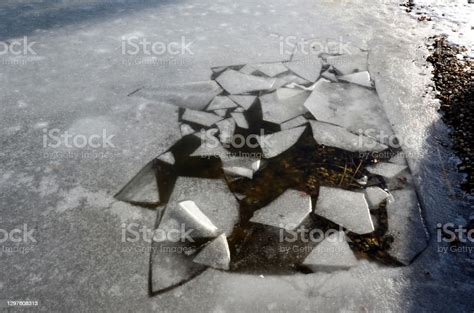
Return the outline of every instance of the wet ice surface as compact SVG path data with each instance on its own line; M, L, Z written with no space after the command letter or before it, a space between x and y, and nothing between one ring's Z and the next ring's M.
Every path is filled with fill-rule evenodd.
M261 273L245 275L210 269L192 281L154 298L147 298L146 285L148 270L148 253L123 253L122 248L147 249L147 242L123 243L120 239L121 223L138 223L152 228L155 212L113 200L110 196L122 187L151 159L171 146L180 137L177 109L168 106L148 105L140 98L125 96L142 85L158 86L208 80L211 66L282 61L278 45L280 40L271 33L309 38L322 36L369 46L369 70L397 136L413 136L418 140L404 148L419 196L423 203L428 230L436 237L436 223L452 222L462 210L461 201L454 200L444 178L445 169L450 180L454 174L447 151L438 141L445 131L437 121L436 104L422 95L430 75L423 62L426 57L423 38L431 35L430 23L419 23L395 3L376 1L369 6L359 1L283 1L232 1L189 1L168 3L153 1L128 1L134 4L126 8L109 1L98 10L94 4L79 10L69 7L70 1L32 1L18 9L3 11L0 30L4 41L26 34L38 44L39 61L23 66L3 66L1 71L2 127L15 135L11 138L2 137L2 197L2 223L16 227L25 223L35 226L40 237L33 253L2 255L2 262L7 270L0 279L4 298L30 298L33 293L43 309L53 311L164 311L175 312L196 310L210 312L231 311L312 311L316 308L329 311L394 311L452 310L471 311L473 306L469 259L458 253L437 253L436 239L410 266L394 268L379 265L377 261L363 260L349 271L277 276ZM104 160L75 160L41 158L41 130L31 127L48 123L50 128L66 129L85 117L90 117L98 127L118 126L114 153ZM129 34L163 42L178 42L183 34L193 42L194 56L177 60L181 64L123 65L120 53L120 38ZM47 3L53 3L63 8L50 8ZM466 0L461 2L468 17ZM459 15L453 15L453 20L458 23ZM447 31L457 29L455 23Z
M411 176L406 166L388 162L400 156L400 148L386 145L383 138L367 137L375 132L393 133L381 106L367 69L366 54L362 53L351 60L342 55L322 58L315 56L303 58L296 56L289 62L263 63L214 68L212 77L222 88L219 94L213 92L219 88L211 88L212 99L200 94L198 99L207 99L208 103L200 105L198 110L181 106L181 121L189 124L181 124L182 139L157 158L153 164L164 208L158 209L157 228L165 232L176 231L182 224L183 230L195 229L194 240L175 243L165 241L154 243L182 251L180 256L160 255L161 248L152 250L150 290L154 293L165 292L174 286L192 279L207 267L234 272L256 273L263 271L270 274L346 270L356 265L359 259L373 259L388 265L400 264L409 265L426 246L424 236L419 240L410 239L413 231L418 236L425 235L417 199L411 188ZM309 240L309 233L301 232L300 237L284 240L293 231L303 229L326 231L328 236ZM173 269L172 262L176 262L177 270Z

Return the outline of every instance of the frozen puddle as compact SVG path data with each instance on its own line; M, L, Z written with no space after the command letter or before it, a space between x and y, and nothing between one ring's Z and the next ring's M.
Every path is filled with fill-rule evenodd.
M277 274L305 273L344 270L357 265L359 259L368 259L389 266L407 266L427 247L427 237L412 179L401 150L386 142L387 135L393 134L367 69L367 54L362 51L354 55L342 55L298 57L286 62L250 64L213 68L209 81L181 85L144 87L129 95L175 105L179 108L181 139L147 165L116 195L117 199L157 210L156 233L150 260L150 294L167 291L188 281L209 268L234 272Z

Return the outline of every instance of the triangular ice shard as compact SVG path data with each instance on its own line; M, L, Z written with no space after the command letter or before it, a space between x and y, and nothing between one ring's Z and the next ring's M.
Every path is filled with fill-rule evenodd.
M368 71L362 71L364 72L359 72L351 74L344 75L338 77L339 80L359 85L366 87L371 88L373 87L371 82L370 75Z
M288 121L281 124L280 126L281 130L284 130L294 128L302 125L308 122L308 120L302 116L298 116L298 117L292 119Z
M183 112L182 119L184 121L190 122L209 127L216 123L216 122L221 120L224 119L220 116L211 113L193 110L187 109Z
M226 96L216 96L209 105L206 110L208 111L215 110L223 109L234 108L238 106L230 99Z
M300 60L290 61L284 64L285 66L297 75L311 82L315 82L319 78L322 66L322 62L320 58L315 55L313 55Z
M225 109L217 109L219 110L214 110L213 112L218 115L222 117L225 117L227 113L227 110Z
M229 98L231 99L239 105L246 110L248 110L255 100L256 98L256 96L250 95L230 95Z
M197 110L203 110L216 95L220 94L224 90L213 80L209 81L196 82L178 85L172 85L156 87L146 87L139 90L132 95L145 98L154 101L167 103L175 105L179 107Z
M168 164L173 165L174 165L175 161L175 159L173 153L170 151L167 152L163 154L158 157L157 156L157 160L159 160Z
M197 263L217 269L225 270L229 270L230 258L230 252L229 248L225 234L221 234L216 238L205 246L197 255L193 260L193 262Z
M276 62L278 63L270 63L252 64L253 67L260 72L270 77L274 77L275 76L283 73L289 70L280 62Z
M182 201L192 200L203 214L220 230L226 233L229 237L239 217L239 204L223 179L207 179L192 177L178 177L168 203L168 206L175 207Z
M309 94L309 92L295 89L282 88L283 90L278 89L277 91L264 95L260 97L263 119L265 121L277 124L282 123L295 117L304 114L307 110L303 105Z
M158 228L161 230L162 238L153 238L158 241L167 240L178 242L176 241L184 241L188 240L192 242L194 241L191 239L208 238L213 238L217 236L219 231L209 218L200 210L194 201L190 200L186 200L167 206L164 213Z
M362 135L356 135L339 126L329 124L316 121L309 121L312 128L314 138L318 144L334 147L353 152L373 151L378 152L383 151L389 147L379 143L373 139Z
M389 197L388 193L382 189L374 186L375 187L368 187L364 190L365 194L369 207L371 210L378 209L380 204L384 201Z
M203 265L193 262L193 260L197 246L194 243L182 242L162 241L160 242L153 242L152 245L150 261L150 273L151 277L150 282L150 287L152 294L165 291L188 281L204 271L207 267Z
M334 56L327 57L327 63L333 66L340 75L345 75L350 74L355 72L366 71L368 70L367 65L367 57L368 57L367 53L357 53L357 54Z
M320 188L315 210L315 214L323 217L339 225L340 225L357 234L366 234L374 231L374 227L371 218L369 209L363 193L350 191L342 189L322 186Z
M292 84L305 85L310 83L310 81L291 73L287 73L289 74L283 74L277 77L276 78L276 82L274 86L274 88L278 88Z
M321 243L316 246L306 258L303 263L303 265L309 268L314 272L321 271L325 271L329 272L331 271L349 269L357 264L357 260L349 246L345 237L344 232L340 231L339 232L330 234Z
M229 69L216 78L216 80L228 93L233 94L239 94L262 90L271 89L275 83L275 79L270 78L266 78L252 75L245 74Z
M241 128L248 129L249 127L249 125L243 113L233 112L231 115L235 122L237 126Z
M123 187L121 191L114 196L119 200L131 203L138 203L154 205L158 204L160 200L155 170L153 166L153 161L151 161L142 169L140 171L128 184Z
M272 158L282 153L287 150L296 143L304 131L307 126L302 126L295 128L285 130L271 134L258 137L258 140L264 156L266 158Z
M293 190L289 189L268 205L256 211L250 221L256 223L282 228L291 231L298 227L308 216L311 212L311 197L307 194L301 191Z
M201 157L205 158L214 157L218 157L222 159L227 159L228 152L222 145L216 137L212 135L212 132L201 132L195 136L201 139L201 144L195 151L190 154L191 157Z
M190 134L192 134L196 131L189 125L184 123L180 125L180 131L182 136L186 136Z

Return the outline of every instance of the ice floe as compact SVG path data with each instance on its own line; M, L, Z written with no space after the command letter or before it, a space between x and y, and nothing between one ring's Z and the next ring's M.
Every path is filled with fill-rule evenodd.
M288 230L292 230L298 227L308 216L311 212L312 209L311 204L311 197L307 194L301 191L293 190L289 189L268 205L256 211L250 221L256 223L282 228Z
M302 126L300 127L294 128L282 131L267 135L259 136L258 140L264 156L266 158L271 158L276 156L282 153L287 150L296 143L304 131L307 126Z
M344 189L320 186L320 188L315 210L315 214L323 217L339 225L340 225L357 234L366 234L374 231L374 227L372 222L368 205L363 193L345 190Z

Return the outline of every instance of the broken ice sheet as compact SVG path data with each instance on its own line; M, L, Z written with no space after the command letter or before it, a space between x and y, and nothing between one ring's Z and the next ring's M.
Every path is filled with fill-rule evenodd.
M205 246L197 255L193 260L193 262L197 263L217 269L229 270L230 258L230 252L229 248L225 234L221 234L216 238Z
M303 105L309 94L309 92L297 89L281 88L272 93L267 94L260 97L262 112L262 119L265 121L277 124L282 123L295 117L304 114L307 110Z
M365 194L369 207L371 210L378 209L381 203L386 200L389 196L389 194L385 191L378 187L374 186L372 187L368 187L364 190Z
M139 90L132 95L134 96L143 97L143 98L154 101L167 103L175 105L179 107L197 110L203 110L209 103L212 99L223 91L221 87L216 82L211 80L212 81L205 81L189 83L177 85L167 85L156 87L146 87Z
M157 156L157 160L159 160L171 165L174 165L175 161L175 159L173 153L169 151L163 154L158 157Z
M291 73L285 73L276 77L276 82L274 86L274 88L278 88L292 84L305 85L310 83L310 81Z
M282 228L290 231L296 228L308 217L311 212L311 197L307 194L301 191L293 190L289 189L268 205L256 211L250 221L256 223Z
M138 203L152 205L157 205L160 200L156 176L155 170L153 164L155 163L151 161L143 168L140 171L136 176L131 179L131 181L120 190L115 197L119 200L131 203Z
M211 102L207 108L206 110L208 111L215 110L223 109L234 108L238 106L230 99L226 96L216 96Z
M318 121L335 124L346 128L355 133L362 131L370 131L381 138L390 137L393 133L390 124L381 107L379 98L375 92L376 91L352 84L330 82L324 79L321 79L316 83L313 91L306 101L304 105Z
M251 64L252 68L253 67L260 72L266 75L266 76L273 77L288 71L288 70L281 62L278 62L274 63L269 63Z
M374 231L374 227L371 218L369 208L363 193L345 190L343 189L320 186L319 193L314 213L327 219L357 234L367 234Z
M321 74L321 78L322 77L330 81L337 82L338 80L336 76L333 72L332 69L332 65L331 67Z
M374 139L361 135L356 135L343 128L338 126L316 121L310 121L311 126L314 138L318 144L334 147L353 152L373 151L378 152L382 151L388 148L388 147L375 141Z
M303 265L309 268L314 272L321 271L326 271L328 272L338 270L349 269L357 264L357 260L347 242L345 235L343 231L338 231L340 232L332 233L325 238L322 242L318 244L304 260Z
M238 127L246 129L249 128L249 125L243 113L233 112L231 115L235 122Z
M218 115L222 117L225 117L227 114L227 110L225 109L220 109L218 110L214 110L213 112Z
M231 94L241 94L255 91L271 89L275 83L275 79L271 78L267 78L251 75L241 73L231 69L229 69L216 78L216 80L225 90Z
M191 239L206 238L213 238L217 236L219 231L215 225L211 221L199 208L193 200L187 200L167 205L160 222L158 229L160 229L164 235L159 238L153 238L156 240L161 241L168 240L176 242L188 240L188 235Z
M362 71L364 72L359 72L345 75L341 76L337 76L339 80L355 84L366 87L371 88L373 87L371 80L370 75L368 71Z
M223 119L222 117L211 113L193 110L187 109L183 112L182 119L184 121L190 122L209 127L216 123L217 122Z
M368 69L367 64L368 54L364 52L360 52L362 53L344 55L334 56L329 56L325 59L327 63L333 66L340 75L345 75L350 74L356 72L367 71Z
M296 60L292 60L283 64L294 73L299 76L311 82L315 82L319 78L322 67L322 62L320 58L316 55L310 55L300 59Z
M184 123L180 125L180 131L182 136L186 136L187 135L192 134L196 131L189 125Z
M192 200L202 213L220 230L228 236L230 236L235 224L238 220L239 214L239 204L223 179L208 179L193 177L178 177L168 203L167 207L177 207L179 202Z
M189 242L153 241L152 245L150 261L150 285L151 283L150 289L154 294L179 285L191 279L205 270L207 266L193 262L194 252L198 245Z
M373 174L382 176L389 179L396 177L398 175L408 167L406 165L402 165L391 163L385 163L381 162L383 163L378 163L375 165L366 167L367 171Z
M280 127L283 130L294 128L302 125L308 122L308 120L302 116L298 116L298 117L292 119L288 121L281 124Z
M388 228L387 235L393 236L394 240L391 244L388 253L397 260L405 265L409 265L417 255L423 251L427 247L428 237L422 218L418 201L414 188L408 188L403 190L397 190L392 192L393 200L388 202L387 206Z
M217 131L216 129L212 129L206 132L197 133L194 135L201 140L201 144L195 151L190 154L191 157L200 157L204 158L214 157L218 157L225 160L228 156L228 152L214 135Z
M256 96L250 95L230 95L229 98L231 99L239 105L246 110L248 110L255 100L256 98Z
M298 140L304 131L307 126L303 126L299 127L281 131L267 135L263 135L258 138L259 143L263 154L265 158L272 158L282 153L287 150L295 144Z

